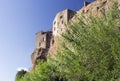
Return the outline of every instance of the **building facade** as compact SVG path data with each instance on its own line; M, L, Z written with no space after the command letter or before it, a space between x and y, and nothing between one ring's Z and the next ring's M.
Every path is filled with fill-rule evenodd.
M76 12L69 9L67 9L58 13L57 14L54 19L53 22L53 26L52 30L53 32L53 36L59 36L64 32L69 21L74 15Z
M37 33L36 34L36 47L37 49L42 48L46 49L50 47L50 43L52 34L52 31L49 31L45 32L41 31Z
M50 43L52 35L52 31L49 31L45 32L41 31L37 33L36 34L36 47L31 56L32 64L32 69L35 69L36 63L37 65L37 60L40 60L38 59L43 60L45 61L46 60L46 56L48 52L50 47Z

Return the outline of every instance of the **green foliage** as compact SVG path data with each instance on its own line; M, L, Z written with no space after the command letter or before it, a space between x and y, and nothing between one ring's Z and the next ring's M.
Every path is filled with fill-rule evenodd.
M23 76L24 78L24 76L27 72L24 70L19 71L17 72L15 81L19 81Z
M39 63L34 71L32 71L26 74L20 81L120 81L120 13L119 15L120 11L117 8L115 4L102 18L98 18L91 16L90 17L86 19L82 17L79 18L79 23L71 23L71 24L68 29L68 30L63 36L63 40L61 43L61 48L57 54L55 55L57 55L55 60L48 58L47 62L39 62Z
M101 18L97 18L92 16L91 15L89 19L83 19L83 17L79 19L79 24L76 24L72 23L70 27L69 29L68 27L68 32L63 35L64 38L63 45L64 48L59 53L59 61L61 65L59 67L60 71L62 71L62 72L61 76L63 73L68 80L69 81L116 81L120 76L120 15L120 11L118 10L116 5L114 5L111 10L107 13Z
M47 62L39 62L39 63L34 71L29 72L29 74L26 74L25 77L24 77L19 81L39 81L37 80L42 81L63 81L65 80L59 77L59 72L57 70L56 64L57 66L56 61L51 60Z

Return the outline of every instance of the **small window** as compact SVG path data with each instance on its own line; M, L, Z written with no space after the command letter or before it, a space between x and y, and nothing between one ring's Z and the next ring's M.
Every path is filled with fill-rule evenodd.
M41 46L41 43L39 43L39 46Z
M99 7L97 7L97 10L99 10Z
M56 30L55 26L54 28L54 32Z
M56 22L56 20L54 23L55 26Z
M74 16L70 15L70 19Z
M62 17L64 16L60 16L60 19L64 18Z
M45 41L45 37L43 37L43 43Z
M54 40L52 40L52 44L54 44Z
M62 29L61 27L61 31L62 33Z
M89 10L86 10L86 12L87 14Z
M82 14L83 13L86 11L82 10Z
M62 23L63 25L63 21L62 19Z

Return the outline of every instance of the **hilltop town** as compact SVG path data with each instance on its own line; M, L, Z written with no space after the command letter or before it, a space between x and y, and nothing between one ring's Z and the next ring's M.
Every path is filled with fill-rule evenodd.
M52 30L50 31L41 31L36 33L36 47L33 52L31 56L33 67L32 65L32 69L35 69L36 63L37 65L37 61L38 59L42 60L46 60L46 57L47 55L54 56L54 55L57 51L58 50L58 46L57 44L60 38L62 33L65 32L67 24L71 22L71 21L75 21L77 20L76 17L78 17L82 15L85 15L85 17L89 16L91 14L95 16L100 16L105 15L105 13L110 7L111 4L113 4L108 1L110 0L97 0L93 2L84 2L84 6L78 11L75 11L68 9L62 11L57 13L53 21L52 28ZM118 3L120 3L120 0L118 0ZM120 9L120 6L119 7Z

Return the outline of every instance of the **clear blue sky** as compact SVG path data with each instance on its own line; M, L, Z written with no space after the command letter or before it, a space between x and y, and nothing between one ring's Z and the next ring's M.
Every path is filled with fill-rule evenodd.
M35 33L41 30L46 30L51 29L52 25L52 22L57 12L58 12L67 8L74 10L78 10L83 6L83 2L84 0L0 0L0 81L14 81L15 76L18 67L23 67L30 68L31 66L31 60L30 56L33 51L35 47ZM95 1L93 0L85 0L87 1Z

